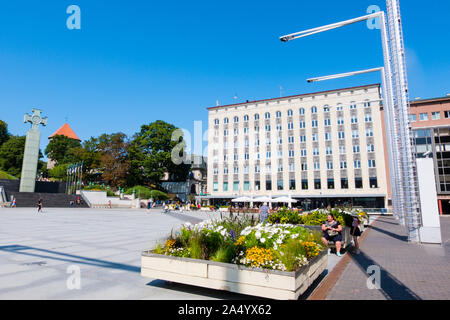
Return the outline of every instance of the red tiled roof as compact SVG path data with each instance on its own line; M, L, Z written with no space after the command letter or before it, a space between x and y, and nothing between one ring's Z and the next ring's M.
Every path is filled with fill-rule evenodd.
M81 141L81 140L74 132L70 126L66 123L61 127L54 133L48 138L50 139L57 135L62 135L75 140Z

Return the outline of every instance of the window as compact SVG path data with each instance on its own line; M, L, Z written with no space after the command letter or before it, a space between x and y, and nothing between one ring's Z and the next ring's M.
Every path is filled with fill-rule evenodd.
M359 131L357 130L352 130L352 138L359 138Z
M332 148L330 147L326 147L326 155L332 155Z
M313 148L313 154L314 156L318 156L319 154L319 148Z
M219 119L215 119L214 122L215 125L218 125L219 123Z
M282 164L278 164L278 172L283 172L283 165Z
M377 177L370 177L369 180L370 188L378 188L377 179Z
M375 147L374 149L374 144L367 144L367 152L374 152L375 150L374 151Z
M213 184L213 191L218 191L218 184L219 183L215 182Z
M270 114L271 113L267 112L265 114L265 119L270 119Z
M288 143L294 143L294 137L293 136L289 136L288 139Z
M299 110L299 114L302 115L306 114L305 113L305 109L304 108L300 108Z
M234 154L234 161L238 161L238 156L239 158L238 154Z
M410 122L416 122L417 120L416 114L410 114L409 117Z
M327 132L325 134L325 140L327 141L331 140L331 133Z
M255 141L255 146L259 146L260 145L260 141L261 140L257 139Z
M450 118L450 110L446 110L448 111L444 111L444 118Z
M216 175L218 174L218 168L214 168L214 170L213 174Z
M280 145L282 144L282 138L278 138L277 140L277 144Z
M234 118L234 123L238 123L239 121L239 119L236 115Z
M226 128L224 131L224 136L228 136L228 131Z
M326 126L330 126L331 124L331 119L329 118L325 119L324 120L324 125Z
M329 106L324 106L324 112L326 113L330 112L330 110Z
M420 113L419 117L420 121L427 121L428 119L428 113Z
M305 121L300 121L300 128L305 128L306 126Z
M254 170L255 168L255 173L259 173L260 171L260 166L259 165L255 165Z
M373 135L373 130L371 128L367 128L369 129L366 129L366 137L372 137Z
M311 109L311 113L313 114L317 113L317 107L313 106Z
M294 156L294 150L289 150L289 158L293 158Z
M292 116L293 114L293 112L290 108L287 112L287 116Z
M340 140L345 139L345 135L344 131L339 131L338 134L338 139Z
M432 120L438 120L442 117L440 117L440 113L439 111L437 112L432 112Z
M372 105L371 104L369 101L367 101L365 102L364 103L364 108L368 108Z
M318 141L318 134L312 134L312 140L313 142Z
M271 142L270 138L266 138L266 145L270 145L271 143Z
M312 120L312 127L317 127L318 125L318 120Z
M271 151L267 151L266 154L266 158L269 159L271 158Z
M306 142L306 137L307 136L304 135L300 136L300 142Z
M282 129L282 125L281 124L277 124L276 126L276 130L279 131L283 130Z
M270 125L266 125L265 128L266 131L271 131L271 126Z
M254 120L259 120L259 114L257 113L255 114L254 115Z
M350 109L356 109L357 107L356 103L355 102L351 102L350 105Z
M278 111L276 113L276 118L281 118L281 113L282 112Z
M313 163L314 169L315 170L320 170L320 162L316 161Z
M348 179L346 178L341 178L341 189L348 189Z
M376 167L375 162L375 160L371 159L373 160L368 160L368 164L369 168L375 168Z
M228 124L229 123L229 119L228 118L224 118L224 124Z
M234 169L234 174L238 174L239 172L239 167L235 166Z
M228 182L224 182L223 185L223 191L228 191Z
M327 161L327 169L329 170L333 170L333 162L331 161Z
M295 190L296 186L295 184L295 180L291 179L289 182L289 190Z
M278 158L282 158L283 152L282 150L279 150L277 154L278 156Z
M354 168L356 169L361 168L361 164L360 160L355 160L354 163Z
M228 174L229 170L228 172L228 167L224 167L224 174Z
M301 166L301 171L307 171L307 164L306 163L302 163Z
M272 190L272 184L271 180L266 180L266 190Z
M365 122L372 122L372 115L370 114L366 114L365 117Z
M260 190L260 181L255 181L255 189L256 191Z
M327 179L327 188L329 189L333 189L335 188L334 183L334 179Z
M293 130L293 122L288 122L288 130Z
M355 179L355 188L359 189L362 188L363 188L363 184L362 179L363 178L357 177Z
M250 185L249 181L244 181L244 191L249 191L250 187Z
M356 116L352 116L351 119L351 123L354 124L358 123L358 118Z
M238 191L239 189L239 182L234 182L233 185L233 191Z
M345 154L346 152L346 146L344 145L340 146L339 147L339 153L341 154Z
M218 137L219 133L219 130L215 129L214 134L215 137Z
M341 161L340 164L340 169L346 169L347 167L347 162L345 161Z
M245 153L244 155L244 159L247 160L249 160L249 153Z
M314 179L314 189L321 189L321 180L319 179Z
M235 128L234 131L234 135L237 136L239 131L238 128Z
M289 166L289 171L291 172L295 172L295 164L294 163L290 163Z
M339 111L343 111L343 105L342 104L338 104L336 107L336 110Z
M353 145L353 153L359 153L360 151L360 146L358 145Z
M283 190L283 180L278 180L277 183L277 190Z
M306 157L307 155L307 150L306 149L302 149L300 150L301 156L302 157Z
M249 120L249 116L248 115L244 115L243 120L244 118L244 122L248 122Z
M339 117L337 120L337 124L339 125L343 125L344 123L344 118L343 117Z
M306 179L302 179L302 190L304 190L308 189L308 180Z

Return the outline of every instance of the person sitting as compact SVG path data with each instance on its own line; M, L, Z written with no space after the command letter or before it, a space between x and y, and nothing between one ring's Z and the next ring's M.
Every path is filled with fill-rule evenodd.
M332 213L328 214L327 221L325 221L322 225L323 236L322 239L323 244L328 247L328 242L332 240L335 244L336 248L336 255L340 257L341 257L340 251L341 247L342 239L342 226L336 219L335 221L334 217ZM328 248L328 255L330 254L331 250L332 249Z

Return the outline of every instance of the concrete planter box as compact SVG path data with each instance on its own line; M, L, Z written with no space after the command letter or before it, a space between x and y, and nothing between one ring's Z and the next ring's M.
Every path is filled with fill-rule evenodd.
M243 294L283 300L294 299L298 298L327 267L328 257L325 250L318 255L311 260L308 265L304 266L295 272L288 272L255 268L250 268L239 265L233 264L186 258L182 258L156 254L149 252L143 252L141 256L141 276L214 289L228 291Z

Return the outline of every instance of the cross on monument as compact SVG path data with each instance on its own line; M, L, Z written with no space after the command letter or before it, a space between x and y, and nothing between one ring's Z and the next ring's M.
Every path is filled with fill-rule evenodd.
M30 122L32 124L31 129L27 132L25 146L21 177L20 182L20 192L35 192L35 184L37 172L37 168L39 156L40 142L40 138L39 125L47 126L47 117L41 117L42 110L33 108L32 111L32 115L26 114L24 116L24 123Z

